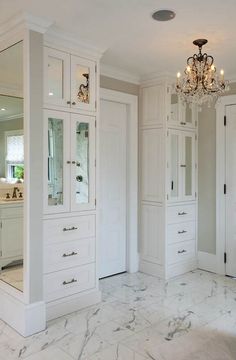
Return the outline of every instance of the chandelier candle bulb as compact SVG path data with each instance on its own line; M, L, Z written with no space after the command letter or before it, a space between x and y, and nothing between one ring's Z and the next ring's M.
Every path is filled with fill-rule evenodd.
M223 68L220 72L222 82L223 80L224 82L224 72Z

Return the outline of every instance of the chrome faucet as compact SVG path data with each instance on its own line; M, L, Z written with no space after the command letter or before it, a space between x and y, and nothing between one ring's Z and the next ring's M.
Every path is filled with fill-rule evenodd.
M12 196L12 200L13 198L17 198L17 192L19 192L20 191L18 187L14 187Z

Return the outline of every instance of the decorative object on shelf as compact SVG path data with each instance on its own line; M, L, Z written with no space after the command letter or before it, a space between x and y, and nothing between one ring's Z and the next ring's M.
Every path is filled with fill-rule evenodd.
M86 84L81 84L79 88L78 97L79 102L88 103L89 103L89 75L88 73L84 73L83 75L86 79Z
M179 72L177 74L176 90L182 101L192 103L197 103L201 105L206 102L210 103L212 100L216 100L220 96L229 89L228 81L224 79L224 71L222 70L220 71L220 75L217 74L215 65L214 64L214 58L206 53L202 53L202 48L208 41L205 39L198 39L193 41L194 45L198 46L199 50L199 53L192 56L187 59L187 65L182 78Z

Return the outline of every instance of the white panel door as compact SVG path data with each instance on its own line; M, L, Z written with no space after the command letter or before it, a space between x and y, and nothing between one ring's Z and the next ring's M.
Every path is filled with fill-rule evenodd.
M227 123L226 130L226 182L227 186L226 203L226 251L227 255L226 272L227 275L236 276L236 140L236 105L226 106Z
M126 134L127 108L126 104L103 100L101 101L100 146L100 173L99 177L100 195L100 224L99 277L105 277L114 274L126 271Z

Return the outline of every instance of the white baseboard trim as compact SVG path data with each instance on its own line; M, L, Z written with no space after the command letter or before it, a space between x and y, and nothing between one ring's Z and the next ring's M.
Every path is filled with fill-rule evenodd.
M50 320L54 319L59 317L79 310L98 303L101 302L101 292L97 289L93 291L82 295L82 294L66 297L62 299L47 303L46 306L46 317L47 321Z
M206 252L198 251L198 268L204 270L209 271L215 273L217 273L217 258L215 254L211 254Z
M30 304L25 304L18 299L0 289L0 318L13 328L24 337L30 336L34 334L44 330L46 327L46 320L45 303L42 301Z
M190 271L196 270L197 268L198 262L197 264L197 259L193 259L193 260L182 262L173 265L169 265L166 270L166 274L165 279L167 280L175 277L186 273Z
M150 275L162 278L164 278L164 267L161 265L149 262L144 260L140 260L139 267L139 271Z

